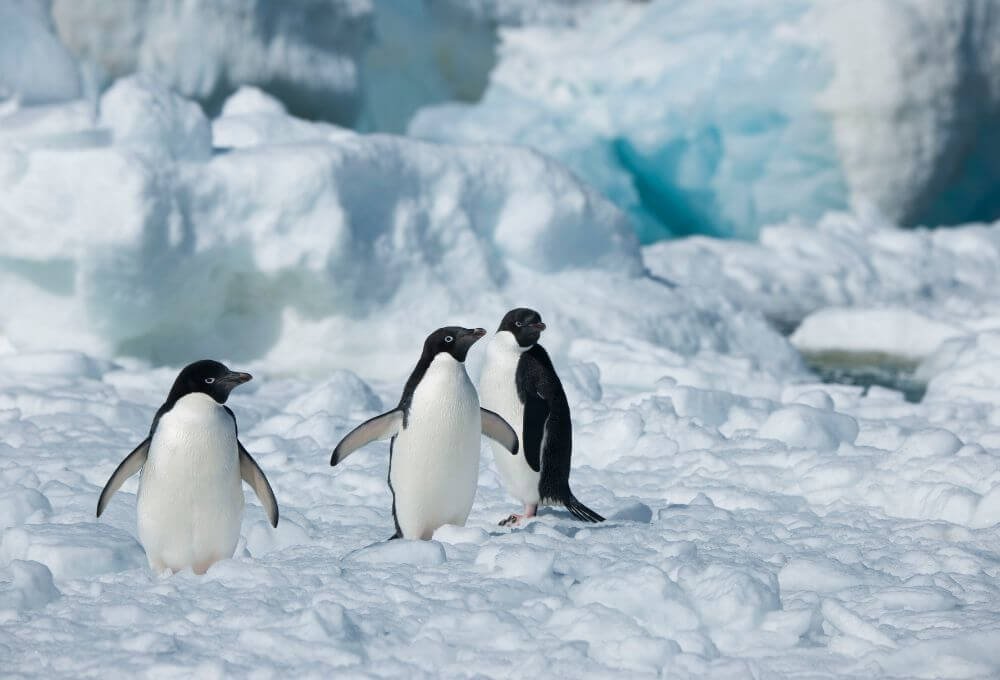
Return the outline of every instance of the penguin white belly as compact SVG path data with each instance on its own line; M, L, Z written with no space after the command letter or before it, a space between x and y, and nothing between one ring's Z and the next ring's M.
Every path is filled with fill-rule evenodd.
M445 524L464 525L471 509L477 488L481 430L481 415L478 397L463 365L447 354L439 354L433 361L413 393L405 428L397 435L393 444L390 479L394 495L396 520L404 538L429 539L435 530Z
M221 405L205 394L195 393L180 398L171 410L161 417L150 445L149 454L141 475L137 500L138 532L151 567L157 570L168 568L175 571L190 567L197 573L203 573L212 563L232 556L239 538L244 501L240 475L237 439L233 420Z
M537 505L540 499L539 490L540 473L533 470L527 463L524 453L524 438L523 434L524 408L517 394L516 373L521 354L512 335L506 331L497 334L489 346L480 381L480 395L482 407L495 412L507 421L516 431L520 444L519 454L512 455L501 445L490 440L497 469L509 494L526 505Z

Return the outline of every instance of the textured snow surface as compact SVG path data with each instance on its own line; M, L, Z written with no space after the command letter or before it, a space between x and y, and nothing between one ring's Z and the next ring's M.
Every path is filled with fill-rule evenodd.
M579 387L582 364L556 355L571 392L576 437L574 491L610 519L600 526L584 525L555 508L518 530L499 529L495 522L513 509L484 450L479 493L467 527L443 527L429 543L384 540L392 531L385 445L373 445L336 469L328 467L329 449L350 427L396 400L403 377L371 382L349 371L323 373L307 380L261 375L231 398L244 442L268 475L281 505L282 523L272 531L250 490L237 557L217 564L204 576L151 574L135 537L135 479L118 492L100 522L92 517L99 490L120 459L142 438L175 370L101 361L73 353L7 353L0 372L0 520L0 647L9 677L78 677L81 672L165 676L326 676L337 671L368 677L512 676L545 668L552 677L654 676L743 678L808 673L831 677L988 677L1000 672L1000 425L995 416L997 382L938 399L933 389L922 404L907 404L898 393L784 380L767 384L772 397L757 396L761 379L732 364L728 391L680 384L668 366L648 375L657 384L643 389L596 373L625 361L594 343L583 352L593 367L589 389ZM954 349L953 363L968 362L969 346ZM420 339L413 334L408 359L417 353Z
M656 0L648 3L610 2L586 8L572 24L534 23L502 31L497 64L482 100L474 105L451 103L420 110L409 127L413 134L436 139L523 143L557 157L639 219L641 236L650 241L668 234L699 233L753 237L761 226L795 215L812 221L828 210L872 204L898 224L937 224L996 218L1000 111L1000 50L997 46L1000 16L991 2L923 0L806 0L691 2Z

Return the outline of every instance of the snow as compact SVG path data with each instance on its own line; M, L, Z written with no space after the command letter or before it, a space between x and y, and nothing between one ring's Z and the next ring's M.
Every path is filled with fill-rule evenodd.
M420 110L409 125L410 133L437 140L523 143L558 158L637 218L644 242L686 232L753 238L761 227L796 215L811 223L830 210L873 206L900 224L951 224L1000 217L994 186L1000 173L995 125L1000 115L1000 51L995 49L998 17L988 4L965 0L851 0L695 3L661 0L647 3L611 2L586 7L571 24L535 22L502 30L496 65L482 99L475 103L450 102Z
M1000 674L1000 417L999 223L904 231L866 209L768 225L756 243L695 238L639 247L627 214L553 160L527 149L498 145L449 146L298 120L262 89L241 88L211 118L149 74L117 80L96 103L13 104L0 111L0 652L8 676L311 677L509 677L546 673L554 677L992 677ZM484 451L476 500L466 527L442 527L427 542L393 541L387 443L372 444L335 469L328 464L331 447L352 427L395 403L427 331L448 322L492 328L507 309L525 303L540 310L548 326L543 339L566 385L574 425L573 491L609 521L588 526L551 507L516 530L496 526L516 507ZM250 489L237 552L203 576L152 574L136 539L135 478L124 484L99 521L93 516L98 493L118 462L143 438L180 365L210 355L256 376L230 399L242 440L270 479L281 508L281 524L272 530ZM791 339L804 349L879 352L918 361L928 392L917 404L892 389L820 383L782 333L802 324ZM476 346L467 363L475 379L485 348Z

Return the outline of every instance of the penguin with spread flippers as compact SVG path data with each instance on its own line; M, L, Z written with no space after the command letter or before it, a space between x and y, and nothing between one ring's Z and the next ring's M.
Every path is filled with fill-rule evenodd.
M513 428L495 413L481 408L477 394L464 365L469 348L486 333L483 329L444 327L430 334L425 341L420 358L408 379L397 407L365 422L346 435L333 451L330 465L337 465L354 451L372 441L390 438L389 486L393 497L392 511L396 530L393 538L430 539L436 529L446 524L464 525L471 509L478 484L480 437L486 435L510 456L518 451L518 438Z
M538 342L545 325L535 310L517 307L506 314L488 348L480 380L480 393L483 405L511 423L519 435L522 453L513 457L493 446L497 468L509 493L524 504L524 513L510 515L500 525L517 525L522 519L534 517L539 503L561 505L581 521L602 522L604 518L577 500L570 489L569 482L572 447L572 429L569 405L560 380L546 351Z
M123 460L106 484L98 500L97 517L101 516L112 496L127 478L141 470L137 501L138 534L151 567L157 571L190 569L201 575L215 562L233 556L239 538L244 502L241 480L247 482L260 500L273 527L278 524L278 506L270 485L263 472L238 439L235 415L225 404L232 389L250 380L250 374L232 371L218 361L202 360L186 366L177 377L165 401L156 413L148 437Z

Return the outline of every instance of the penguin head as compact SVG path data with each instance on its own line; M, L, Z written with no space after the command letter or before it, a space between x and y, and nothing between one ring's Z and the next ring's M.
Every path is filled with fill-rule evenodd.
M513 335L520 347L531 347L539 341L541 332L547 327L542 321L539 313L529 308L516 308L509 311L503 318L497 332L508 331Z
M167 401L174 401L190 393L203 393L208 395L221 405L225 403L232 389L252 379L251 374L232 371L222 363L211 360L200 360L186 366L177 376Z
M485 330L481 328L472 329L460 327L444 327L435 331L428 336L424 345L424 353L432 357L440 353L447 353L459 362L464 362L471 346L486 334Z

